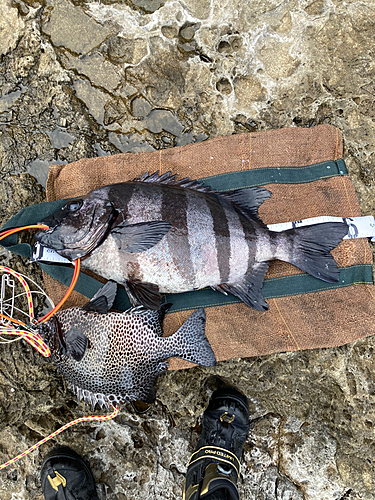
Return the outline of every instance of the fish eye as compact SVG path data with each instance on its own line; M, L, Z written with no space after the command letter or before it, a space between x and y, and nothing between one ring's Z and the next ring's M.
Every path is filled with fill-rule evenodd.
M71 212L75 212L81 208L83 204L83 201L81 200L73 200L66 205L66 209L70 211Z

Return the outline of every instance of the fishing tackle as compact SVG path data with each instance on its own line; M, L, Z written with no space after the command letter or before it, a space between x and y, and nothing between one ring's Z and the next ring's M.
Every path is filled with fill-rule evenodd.
M63 299L49 312L41 318L36 320L34 314L34 310L32 298L32 293L41 293L45 295L53 306L52 301L33 280L5 266L0 266L0 271L7 273L3 277L1 282L0 299L0 334L16 336L19 338L8 340L1 336L0 343L8 343L23 338L41 354L45 357L50 357L50 351L48 347L41 337L38 332L38 325L45 322L49 319L60 309L72 292L77 282L80 270L80 258L74 262L74 272L72 281ZM12 276L17 279L24 289L28 303L28 313L26 313L15 306L15 282L9 277ZM39 224L40 225L30 225L7 230L0 234L0 241L4 238L24 229L48 229L48 226ZM15 310L27 315L28 319L27 323L13 318L13 314ZM39 288L39 292L32 292L26 280L30 281ZM12 291L10 300L5 298L5 291L7 285ZM9 308L11 313L5 315Z

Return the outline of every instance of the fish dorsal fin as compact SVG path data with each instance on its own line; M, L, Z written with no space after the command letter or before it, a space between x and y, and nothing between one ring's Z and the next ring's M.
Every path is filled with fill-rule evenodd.
M169 171L159 176L159 171L157 171L150 175L148 171L140 177L133 180L133 182L141 182L150 183L161 184L193 190L206 193L216 193L216 191L212 189L208 186L203 185L201 181L196 180L192 180L188 177L178 180L175 179L178 174L173 174Z
M88 340L86 336L76 327L71 327L65 335L66 352L67 356L71 357L76 361L81 361L84 356L88 344Z
M87 312L95 312L103 314L107 313L108 311L113 305L117 291L117 286L116 282L110 280L102 287L97 291L90 301L85 304L82 309Z
M230 200L243 214L252 219L263 224L258 214L258 210L261 204L265 201L271 197L272 193L266 189L261 187L249 187L251 188L246 188L230 191L224 193L220 193L220 196Z

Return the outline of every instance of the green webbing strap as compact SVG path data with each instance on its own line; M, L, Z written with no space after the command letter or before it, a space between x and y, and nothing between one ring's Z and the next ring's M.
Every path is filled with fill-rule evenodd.
M227 173L201 179L204 183L221 192L230 190L269 184L301 184L337 176L348 175L344 160L340 159L301 167L290 167L264 168ZM275 278L265 280L262 291L265 299L315 292L328 289L346 287L353 284L362 283L372 284L372 265L358 265L341 269L340 282L333 284L327 283L305 274ZM242 302L231 295L224 295L209 289L163 296L163 302L171 302L173 305L169 312L191 309L199 307L207 307ZM30 224L35 224L53 213L64 205L67 200L52 201L24 208L4 225L0 231ZM74 270L69 266L40 263L41 269L60 282L69 286ZM81 273L75 289L87 297L91 298L101 286L100 282L91 277ZM13 252L24 257L30 257L32 253L31 246L25 243L18 244L18 238L16 234L1 241L1 245ZM126 310L130 305L125 290L119 289L114 306L117 310Z

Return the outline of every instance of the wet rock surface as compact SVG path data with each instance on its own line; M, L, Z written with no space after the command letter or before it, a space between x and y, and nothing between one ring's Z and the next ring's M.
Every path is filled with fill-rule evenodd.
M0 125L1 220L2 224L24 206L44 200L44 185L50 164L67 163L81 158L125 152L147 151L191 143L220 135L292 126L306 127L329 122L342 130L345 144L345 159L364 214L374 214L375 202L374 134L375 130L374 5L370 2L256 0L248 3L235 0L135 0L91 2L60 0L0 0ZM375 384L375 340L371 337L343 347L228 361L210 369L195 368L188 371L167 373L159 380L157 404L147 413L139 416L127 405L113 422L77 424L14 465L0 471L0 499L42 499L38 474L44 454L57 443L70 445L89 460L99 487L100 499L118 500L154 498L166 500L180 498L186 463L198 439L202 413L213 390L224 383L234 384L250 398L251 430L244 451L240 490L243 499L366 500L375 499ZM84 406L78 406L56 370L27 344L1 345L0 380L0 463L7 461L68 421L88 413ZM40 281L38 267L1 250L0 261Z

